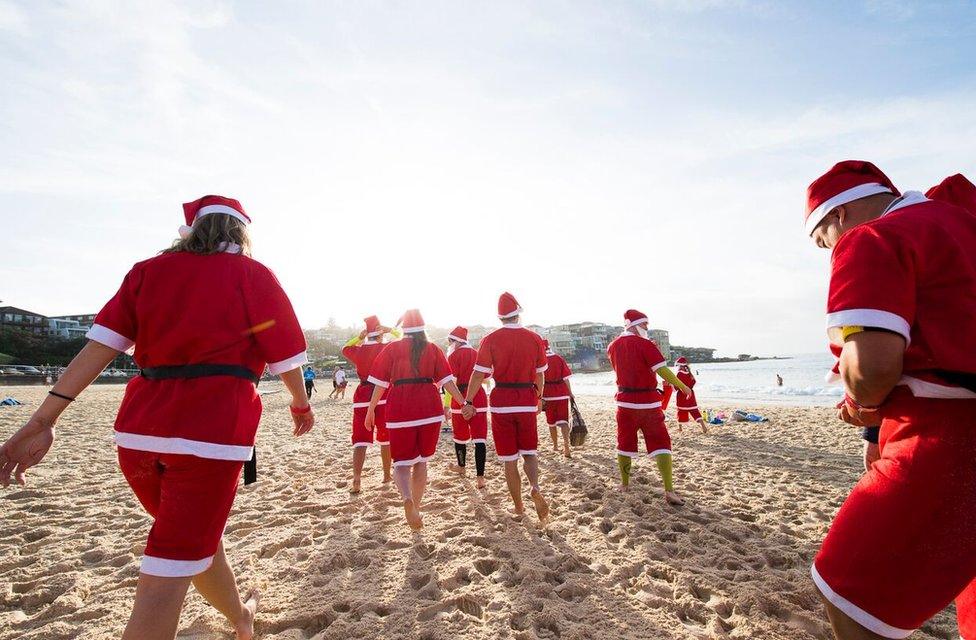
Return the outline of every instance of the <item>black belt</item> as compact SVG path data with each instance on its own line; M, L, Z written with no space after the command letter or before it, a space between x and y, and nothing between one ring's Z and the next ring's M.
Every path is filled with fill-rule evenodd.
M434 382L433 378L428 377L424 378L409 378L397 380L393 382L393 386L399 386L411 384L431 384Z
M149 380L182 379L192 379L217 376L229 376L248 380L257 385L260 379L254 372L247 368L239 365L211 364L191 364L187 365L170 365L140 369L140 375ZM257 473L256 446L252 450L252 457L244 463L243 473L245 486L256 482Z
M140 374L145 378L151 380L182 379L193 379L205 377L227 376L245 379L257 384L260 378L252 371L246 367L238 365L216 364L189 364L187 365L168 365L141 369Z
M536 386L535 383L503 382L496 382L496 388L532 388Z
M639 388L618 386L618 392L623 393L640 393L657 391L657 388Z
M565 379L557 379L555 380L545 380L545 384L548 385L561 384L565 382Z

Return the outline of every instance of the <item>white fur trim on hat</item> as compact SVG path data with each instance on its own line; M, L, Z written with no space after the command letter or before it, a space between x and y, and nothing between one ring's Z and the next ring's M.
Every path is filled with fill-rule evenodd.
M194 219L196 220L206 215L213 213L221 213L229 215L241 221L246 225L250 222L248 218L235 209L226 205L216 204L212 204L200 208L197 212Z
M646 317L641 318L628 323L625 325L625 329L631 328L640 324L647 324L650 320Z
M513 311L503 315L499 315L498 317L503 320L518 316L524 311L520 306Z
M813 232L823 219L835 208L853 201L881 193L892 193L891 189L879 183L868 183L855 186L840 193L825 201L810 213L805 222L805 231L811 236Z

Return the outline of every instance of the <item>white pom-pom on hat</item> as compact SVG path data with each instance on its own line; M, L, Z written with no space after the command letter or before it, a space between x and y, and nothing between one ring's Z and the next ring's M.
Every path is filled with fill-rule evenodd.
M179 237L182 239L188 239L192 233L192 227L185 225L181 225L178 230Z

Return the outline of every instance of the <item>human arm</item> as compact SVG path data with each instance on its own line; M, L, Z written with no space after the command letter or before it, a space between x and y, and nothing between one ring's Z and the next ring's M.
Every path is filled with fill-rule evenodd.
M314 425L314 414L311 409L305 389L301 366L281 373L279 376L292 397L290 409L294 425L293 435L300 436L310 431Z
M687 394L691 394L692 390L686 385L666 366L662 366L654 372L663 379L663 380L683 393Z
M840 371L848 396L840 408L839 417L846 422L859 426L877 425L879 419L877 409L885 400L901 378L906 340L900 335L887 331L860 331L846 336L840 359Z

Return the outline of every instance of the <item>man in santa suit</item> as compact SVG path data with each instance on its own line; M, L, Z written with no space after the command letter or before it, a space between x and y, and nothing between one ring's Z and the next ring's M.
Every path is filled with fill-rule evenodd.
M692 373L687 359L683 355L675 360L677 370L676 376L691 390L690 394L679 392L676 399L676 408L679 433L683 425L691 419L695 420L700 426L703 434L707 434L707 429L698 405L694 389L696 379ZM666 394L673 387L665 381Z
M621 480L621 490L628 491L631 473L632 459L639 456L638 433L642 433L648 455L654 457L662 477L665 499L670 504L679 506L685 503L673 489L671 440L667 430L662 409L662 397L657 387L657 375L684 393L690 393L690 389L670 371L663 356L654 342L648 339L648 317L642 312L632 309L625 312L625 331L608 346L608 355L616 375L617 393L615 397L617 408L617 457Z
M547 362L546 377L543 396L543 406L554 450L558 452L558 434L561 429L563 437L563 455L567 458L571 458L570 441L569 410L572 394L569 379L572 373L564 358L552 350L547 340L542 340L546 351Z
M542 340L537 334L521 326L519 322L522 309L513 295L506 292L501 295L498 302L498 315L503 327L484 337L480 343L477 360L467 390L462 415L470 421L476 414L474 399L486 376L493 375L495 382L490 398L491 430L498 457L505 465L506 482L514 504L517 518L524 513L521 480L517 461L522 457L524 470L530 486L530 496L541 521L547 521L550 509L539 487L537 451L538 445L537 419L547 365L545 350Z
M812 568L813 579L824 599L836 638L905 638L956 598L961 636L976 638L976 453L976 218L964 209L911 191L901 194L883 172L869 162L844 160L809 186L805 228L817 246L833 249L826 324L829 337L839 355L839 373L848 392L838 414L843 421L859 426L881 423L878 458L851 491L834 520Z
M466 465L467 443L473 443L475 450L476 471L478 488L484 488L488 423L487 419L488 399L483 387L478 387L472 401L476 412L473 418L469 420L462 415L462 405L452 400L450 406L451 421L458 465L462 474ZM458 325L448 336L449 347L448 361L460 391L466 393L477 358L477 352L468 341L468 329Z
M352 444L353 448L353 478L350 493L357 494L361 489L361 475L365 460L367 448L374 443L374 431L365 429L365 419L374 387L368 379L373 362L384 348L383 337L390 329L382 325L376 315L365 318L365 327L359 334L348 341L342 349L342 355L356 368L359 379L353 398ZM392 481L392 462L384 411L386 400L380 399L376 410L375 421L375 442L380 445L383 470L383 484Z

